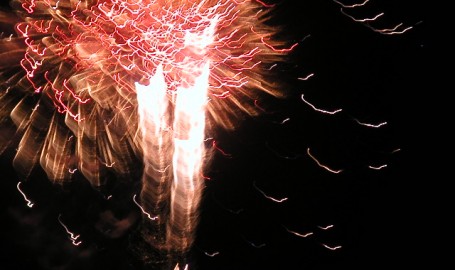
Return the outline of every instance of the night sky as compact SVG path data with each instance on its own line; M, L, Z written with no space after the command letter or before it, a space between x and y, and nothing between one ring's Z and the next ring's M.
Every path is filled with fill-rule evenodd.
M280 37L291 45L299 42L286 61L272 68L279 74L288 97L282 99L267 97L259 105L266 111L259 117L245 118L236 131L218 131L214 136L219 148L207 172L208 179L204 192L196 243L187 260L191 269L211 270L228 269L244 270L269 269L370 269L398 265L405 266L425 258L420 244L425 234L415 235L409 228L426 219L425 203L418 191L423 185L415 180L416 169L424 167L423 153L420 144L424 122L432 121L424 110L427 99L421 94L427 76L428 24L423 4L418 1L371 1L363 7L343 10L356 18L363 19L384 12L382 17L370 24L377 28L390 28L400 23L414 28L399 35L385 35L374 31L363 23L354 21L340 11L340 5L330 0L282 0L273 13L272 24L282 26ZM62 186L53 185L39 168L29 179L18 179L11 165L14 148L3 154L1 161L0 216L2 227L0 234L0 269L8 270L19 269L157 269L152 262L144 266L140 259L144 252L137 238L136 223L125 225L129 219L134 220L141 214L130 198L138 189L138 179L110 181L107 186L94 190L78 173L72 183ZM81 245L74 247L58 220L58 216L70 229L80 235ZM318 108L331 111L343 109L334 115L319 113L300 99L303 93L306 100ZM22 180L22 188L35 205L30 209L15 186ZM319 166L307 150L321 163L341 173L332 173ZM361 125L366 123L375 124L388 123L378 128ZM265 197L288 199L280 203ZM313 233L304 238L292 233ZM106 202L106 194L113 194L113 200ZM297 80L311 74L315 74L307 80ZM388 166L380 170L371 169L382 165ZM110 231L109 237L100 232Z

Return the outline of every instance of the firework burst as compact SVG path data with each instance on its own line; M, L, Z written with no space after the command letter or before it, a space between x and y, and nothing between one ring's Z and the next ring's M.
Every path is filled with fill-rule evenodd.
M200 1L166 0L58 0L15 0L10 3L14 13L0 12L0 21L6 28L0 43L0 105L0 123L10 129L2 134L0 151L17 142L13 165L23 177L29 177L34 167L39 163L51 181L61 183L70 180L77 169L94 186L102 186L107 174L111 172L124 178L130 178L137 174L137 160L143 160L142 186L139 204L144 212L159 219L144 221L149 227L144 238L157 249L185 252L191 247L203 182L203 168L211 157L203 143L205 134L213 131L216 126L232 129L243 114L255 115L261 110L254 104L263 92L278 97L283 93L273 81L269 67L280 59L292 47L275 40L276 29L266 24L269 6L260 1L246 0L204 0Z

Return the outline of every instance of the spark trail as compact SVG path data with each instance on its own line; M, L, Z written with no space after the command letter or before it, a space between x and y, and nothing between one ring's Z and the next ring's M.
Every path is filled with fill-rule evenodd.
M61 214L59 214L58 219L59 222L65 230L70 237L70 241L71 240L73 245L77 246L81 244L83 242L81 241L77 241L77 240L80 236L81 235L76 235L68 229L68 228L63 222L61 219Z
M307 148L307 154L316 162L319 167L323 168L328 171L332 173L337 174L341 173L343 170L339 169L341 170L336 170L332 169L327 166L323 164L311 154L310 149L311 148Z
M30 200L27 198L26 194L22 191L20 187L21 183L22 182L18 182L17 187L17 189L21 194L26 202L28 207L31 208L33 207L34 203Z

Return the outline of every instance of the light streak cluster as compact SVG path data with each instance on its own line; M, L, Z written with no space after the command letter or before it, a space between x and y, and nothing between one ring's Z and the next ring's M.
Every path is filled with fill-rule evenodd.
M345 9L352 9L362 7L366 5L370 0L366 0L362 2L356 4L348 5L336 0L332 0L341 6L340 10L342 14L346 16L356 22L362 23L369 28L375 32L385 35L398 35L403 34L409 30L413 29L413 26L409 26L405 27L403 23L400 23L390 28L377 28L371 25L371 22L375 22L378 19L384 16L384 12L379 13L376 15L368 18L358 19L351 15L346 12Z

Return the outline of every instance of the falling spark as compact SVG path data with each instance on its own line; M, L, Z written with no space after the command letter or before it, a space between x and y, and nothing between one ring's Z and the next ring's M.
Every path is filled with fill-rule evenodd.
M265 243L257 244L253 242L249 241L244 238L245 241L253 247L255 248L259 248L257 249L265 247L266 245Z
M343 247L341 246L336 246L332 247L326 244L324 244L322 243L321 245L330 250L334 251L338 249L340 249Z
M383 169L387 167L387 164L383 164L385 165L377 166L368 166L368 168L375 170L379 170Z
M267 69L270 70L271 70L277 66L277 64L273 64L270 68Z
M218 151L224 156L229 157L233 156L232 155L226 152L217 145L215 140L213 140L212 145L212 147L216 149Z
M376 124L372 124L361 122L357 119L353 119L360 125L362 125L368 127L374 128L378 128L387 124L387 122L383 122L375 125Z
M75 169L70 169L68 170L70 174L74 174L77 170L77 168L73 168Z
M326 230L330 229L334 227L334 225L329 225L325 226L317 226L318 228L322 230Z
M204 251L204 254L210 257L214 257L220 254L220 252L216 251L211 253Z
M283 122L282 120L280 124L284 124L289 121L290 121L290 118L287 118L283 120Z
M368 25L366 26L378 33L386 35L397 35L402 34L414 28L411 26L405 28L401 30L396 30L400 27L403 26L403 23L400 23L395 26L395 27L387 29L388 28L383 29L379 29L371 26L372 25Z
M154 217L153 217L148 213L144 210L144 209L136 200L136 193L133 197L133 200L136 205L141 209L142 213L146 215L150 220L154 220L158 219L158 216Z
M325 165L321 164L318 159L315 158L310 152L310 148L307 148L307 153L317 164L319 166L323 168L332 173L337 174L342 172L343 170L339 169L341 170L334 170Z
M290 233L295 235L299 237L305 238L309 236L313 235L313 232L310 232L303 234L290 230L286 227L283 225L282 225L286 230L287 231Z
M82 242L83 241L76 242L80 235L76 235L68 229L68 228L63 222L61 219L61 214L59 214L58 219L59 223L61 224L66 231L68 235L69 235L73 245L77 246L81 244Z
M399 148L394 150L390 153L393 154L401 151L401 149Z
M305 77L299 77L296 79L304 81L308 80L314 76L316 74L312 73L310 74Z
M24 199L27 203L27 206L30 208L32 208L34 204L34 203L27 198L26 194L22 191L20 187L21 183L22 182L18 182L17 186L17 190L21 193Z
M264 197L275 202L280 203L284 202L285 201L289 199L287 198L277 199L269 196L264 192L257 187L255 181L253 181L253 185L255 189L259 191Z
M316 111L326 114L328 114L332 115L342 111L342 109L338 109L333 111L328 111L317 108L312 104L306 100L304 98L304 94L302 94L301 97L302 101L303 101L311 107Z
M361 23L374 21L376 20L384 15L384 13L380 13L374 16L374 17L362 19L357 19L352 16L348 14L341 8L341 13L350 18L354 21L357 22L363 22Z

